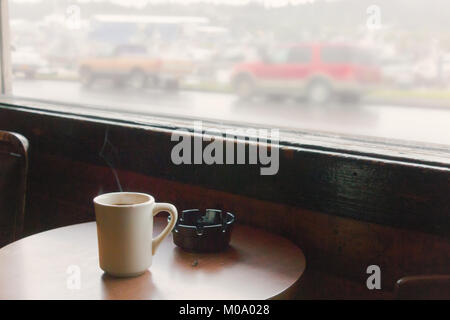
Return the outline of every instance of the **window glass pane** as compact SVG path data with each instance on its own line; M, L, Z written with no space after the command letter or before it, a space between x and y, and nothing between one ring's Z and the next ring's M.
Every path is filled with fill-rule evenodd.
M273 48L269 48L265 51L261 50L261 55L265 56L266 59L267 57L267 63L274 63L283 64L288 62L289 56L289 49L285 48L275 47L271 47Z
M311 48L309 47L293 47L289 52L288 62L295 63L305 63L310 62L311 58Z
M325 47L320 50L320 55L321 59L324 63L339 64L363 64L367 65L376 63L373 56L372 58L370 51L365 50L358 48L347 46L332 46L328 47Z
M401 144L440 144L439 150L446 149L450 142L450 2L445 0L376 1L360 0L188 0L8 0L13 79L12 86L14 96L65 104L83 112L99 110L142 117L160 115L172 118L208 120L298 131L311 130L322 134L345 135L363 140L392 141Z
M327 47L329 48L324 48L321 52L321 60L327 63L350 63L354 62L355 58L354 60L355 55L351 49L347 47Z

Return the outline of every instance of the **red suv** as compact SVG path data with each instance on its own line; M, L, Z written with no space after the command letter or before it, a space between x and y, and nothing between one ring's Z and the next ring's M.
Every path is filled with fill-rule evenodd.
M233 68L232 83L236 93L242 98L248 98L255 95L290 96L306 96L312 103L322 103L337 95L357 98L369 88L378 83L380 79L380 73L370 54L361 48L355 46L342 44L296 44L298 45L281 46L265 50L260 61L240 63Z

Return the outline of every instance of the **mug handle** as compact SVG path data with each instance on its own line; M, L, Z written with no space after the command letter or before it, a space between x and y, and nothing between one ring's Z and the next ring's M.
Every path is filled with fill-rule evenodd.
M167 212L170 214L171 218L168 224L162 232L156 237L152 240L152 255L154 255L155 254L157 249L164 238L171 232L175 225L178 217L178 215L176 207L171 204L167 203L155 203L152 214L154 216L161 212Z

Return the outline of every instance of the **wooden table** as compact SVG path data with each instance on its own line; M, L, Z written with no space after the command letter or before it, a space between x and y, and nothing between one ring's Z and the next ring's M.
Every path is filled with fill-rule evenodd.
M56 229L34 235L20 240L0 249L0 299L254 299L287 298L292 294L305 268L305 259L301 250L287 239L252 227L236 225L232 235L231 247L223 253L202 254L188 253L173 245L172 234L164 240L153 259L153 265L145 274L134 278L115 278L106 274L99 268L96 229L95 221ZM155 234L159 233L164 225L164 219L158 218L155 221ZM78 270L80 282L76 280ZM77 282L81 286L77 290Z

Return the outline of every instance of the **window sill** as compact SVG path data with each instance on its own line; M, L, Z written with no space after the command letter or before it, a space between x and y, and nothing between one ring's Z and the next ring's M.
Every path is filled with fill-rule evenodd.
M393 161L430 166L450 168L450 146L438 144L425 144L420 142L378 138L366 136L358 136L316 131L280 130L280 144L285 147L299 148L306 151L311 150L319 152L330 152L360 157L368 157L385 161ZM227 128L252 127L244 122L223 124L207 119L193 119L152 114L125 114L121 112L107 110L104 106L86 106L37 100L27 98L7 96L0 96L0 106L24 111L35 112L55 116L101 122L133 127L150 128L157 130L171 130L183 128L193 131L194 121L203 120L205 124L223 131ZM261 128L265 128L262 124Z

